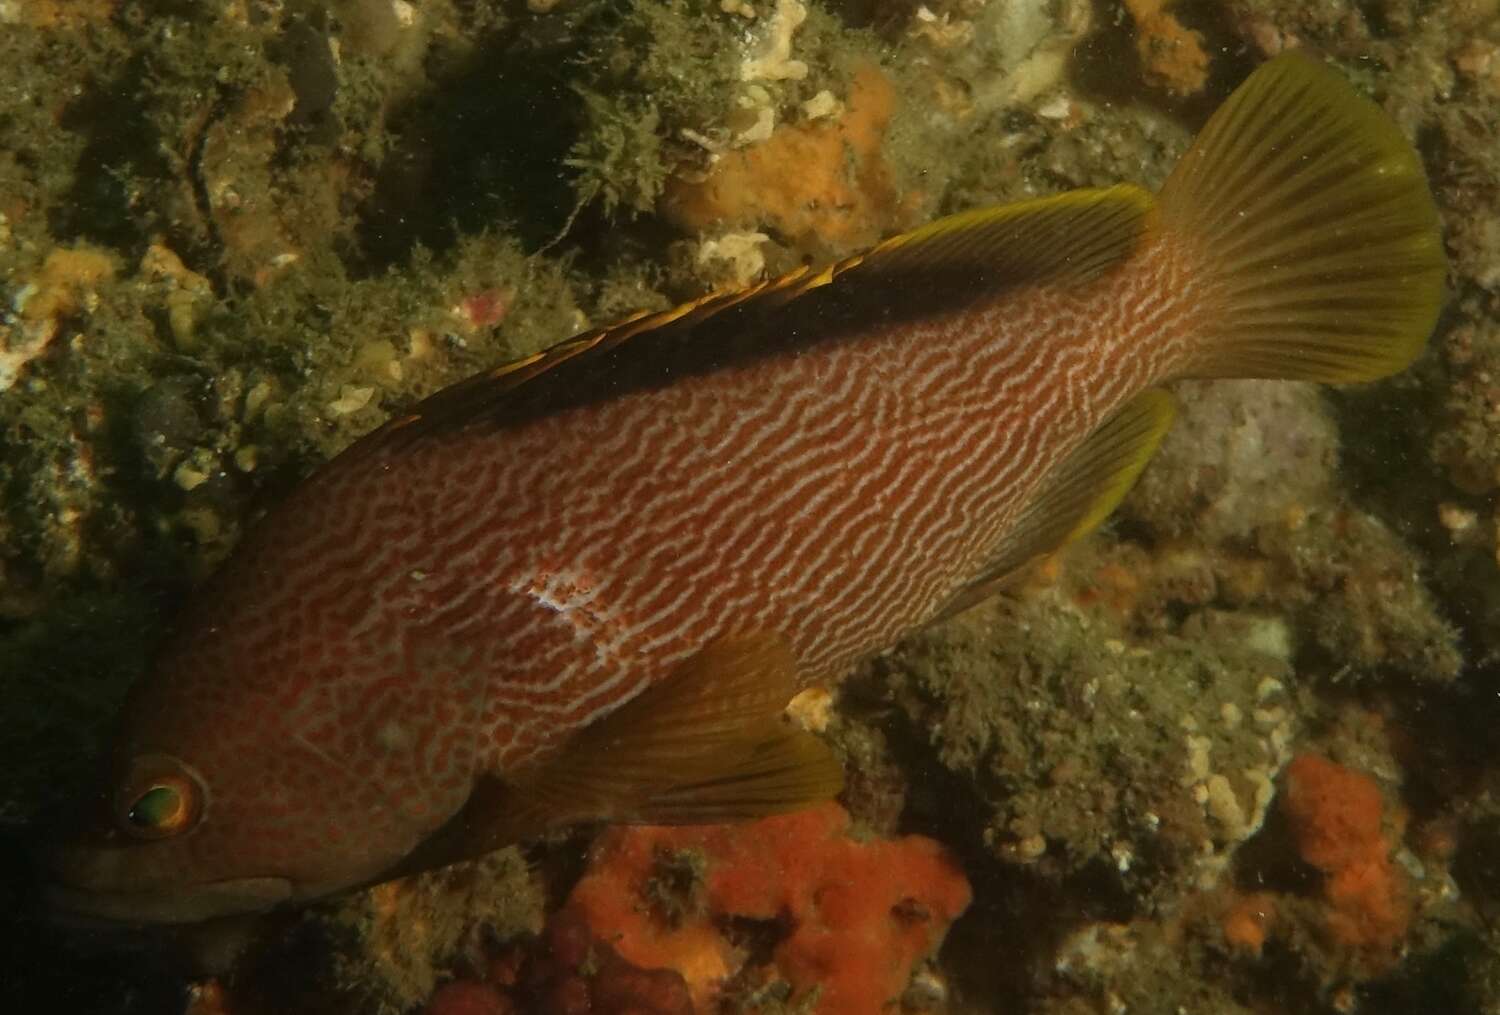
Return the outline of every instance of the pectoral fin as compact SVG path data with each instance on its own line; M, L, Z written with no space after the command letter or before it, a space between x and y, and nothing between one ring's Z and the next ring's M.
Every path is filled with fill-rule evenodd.
M794 660L783 639L773 635L755 634L716 639L683 663L674 673L576 736L557 756L503 780L482 778L463 811L402 865L402 874L470 857L570 824L593 820L661 824L718 823L782 813L834 796L843 788L843 770L823 741L790 723L783 710L797 690Z
M596 819L663 824L708 823L755 817L796 809L837 794L842 787L842 770L830 750L814 736L791 725L782 712L796 691L795 663L785 641L771 634L725 637L707 645L669 677L580 734L558 758L515 784L516 793L566 820Z

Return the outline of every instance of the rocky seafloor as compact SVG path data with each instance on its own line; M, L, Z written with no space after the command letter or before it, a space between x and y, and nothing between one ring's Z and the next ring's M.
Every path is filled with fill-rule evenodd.
M248 524L314 466L425 393L598 323L848 252L948 211L1122 180L1157 186L1212 108L1258 63L1288 47L1317 50L1387 110L1419 148L1440 206L1451 263L1448 305L1426 354L1396 379L1342 391L1276 382L1183 383L1179 423L1109 527L1040 570L1026 586L920 635L802 706L850 764L842 804L735 829L618 829L570 834L276 919L228 977L192 979L156 937L101 942L34 922L21 849L7 850L5 1011L152 1012L561 1012L1500 1013L1500 510L1500 6L1492 0L1123 0L433 0L0 0L0 753L6 774L0 817L19 843L40 813L76 792L110 716L188 590L226 556Z

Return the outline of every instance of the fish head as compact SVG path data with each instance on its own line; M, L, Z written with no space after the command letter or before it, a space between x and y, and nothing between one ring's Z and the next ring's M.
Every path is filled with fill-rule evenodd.
M76 810L43 849L42 863L50 880L43 890L54 915L65 921L94 925L188 923L234 914L268 910L296 895L296 878L288 869L252 862L253 840L234 838L234 796L215 797L212 778L199 767L172 754L151 752L137 755L104 780L104 789Z
M249 623L231 610L202 621L188 620L150 674L132 692L96 789L42 848L49 902L62 919L131 924L187 923L264 910L376 882L463 805L469 791L473 750L464 726L474 706L463 681L438 665L408 673L397 660L412 657L399 646L371 654L321 631L314 651L299 643L292 627Z

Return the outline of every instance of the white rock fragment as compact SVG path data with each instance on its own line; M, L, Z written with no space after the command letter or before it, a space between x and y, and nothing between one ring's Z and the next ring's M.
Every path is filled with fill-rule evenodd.
M0 392L6 391L16 383L25 365L42 354L56 335L58 323L54 320L49 320L24 322L15 327L0 325Z
M1183 781L1185 785L1199 783L1211 774L1210 756L1212 741L1208 736L1190 735L1186 739L1188 753L1186 771Z
M1065 975L1106 976L1123 968L1130 962L1136 947L1136 940L1128 925L1098 922L1085 925L1067 937L1055 951L1054 970Z
M828 89L819 92L811 98L802 103L802 112L809 121L828 117L836 117L842 114L844 110L843 105Z
M913 38L925 39L938 49L947 49L968 44L974 37L975 32L973 23L965 20L953 20L947 12L939 15L923 4L917 8L913 18L913 23L908 33Z
M734 145L738 148L761 142L770 138L776 125L776 111L770 95L765 88L758 85L750 85L744 94L737 97L736 103L739 108L754 116L754 122L748 127L738 132L734 137Z
M1045 119L1056 121L1065 121L1073 114L1073 104L1067 96L1059 93L1041 104L1036 109L1037 115Z
M422 363L434 358L437 350L437 345L433 333L423 328L413 328L408 330L407 351L407 357L411 362Z
M209 475L188 462L184 462L177 467L174 473L174 481L183 491L190 491L201 485L208 480Z
M1233 789L1227 778L1219 773L1209 777L1206 783L1207 795L1206 809L1209 815L1218 822L1229 839L1236 841L1242 839L1246 823L1245 814Z
M983 113L1029 103L1055 87L1063 78L1072 49L1090 30L1093 14L1089 0L1061 0L1054 5L1018 2L989 5L979 23L979 29L988 39L986 46L995 52L1000 73L978 83L972 94L974 110Z
M30 301L40 290L40 286L35 282L28 282L20 287L13 295L11 302L12 310L17 314L22 314Z
M777 0L777 6L769 21L768 33L758 54L745 60L741 67L741 79L746 81L767 80L801 80L807 76L808 67L805 62L791 58L793 35L807 17L807 7L799 0Z
M1290 660L1293 652L1292 639L1290 629L1281 617L1256 617L1248 626L1244 638L1244 644L1250 649L1281 660Z
M759 247L769 241L769 235L758 232L731 232L716 238L703 241L697 253L697 262L705 265L717 261L727 262L734 284L745 285L758 278L764 268L764 257Z
M726 146L724 138L702 133L690 128L684 128L679 131L679 135L685 140L698 145L711 154L710 162L716 161ZM722 129L716 133L723 133Z
M369 403L375 392L375 387L343 385L340 390L340 397L328 404L329 411L335 415L346 415L357 411Z

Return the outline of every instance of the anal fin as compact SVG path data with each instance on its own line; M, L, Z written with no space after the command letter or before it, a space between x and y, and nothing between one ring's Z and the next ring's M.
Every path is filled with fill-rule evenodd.
M1107 419L1067 457L1052 467L1038 490L978 576L959 589L933 618L932 624L953 616L1011 585L1035 561L1053 553L1096 528L1120 503L1160 444L1175 415L1175 401L1166 391L1154 389L1142 392Z

